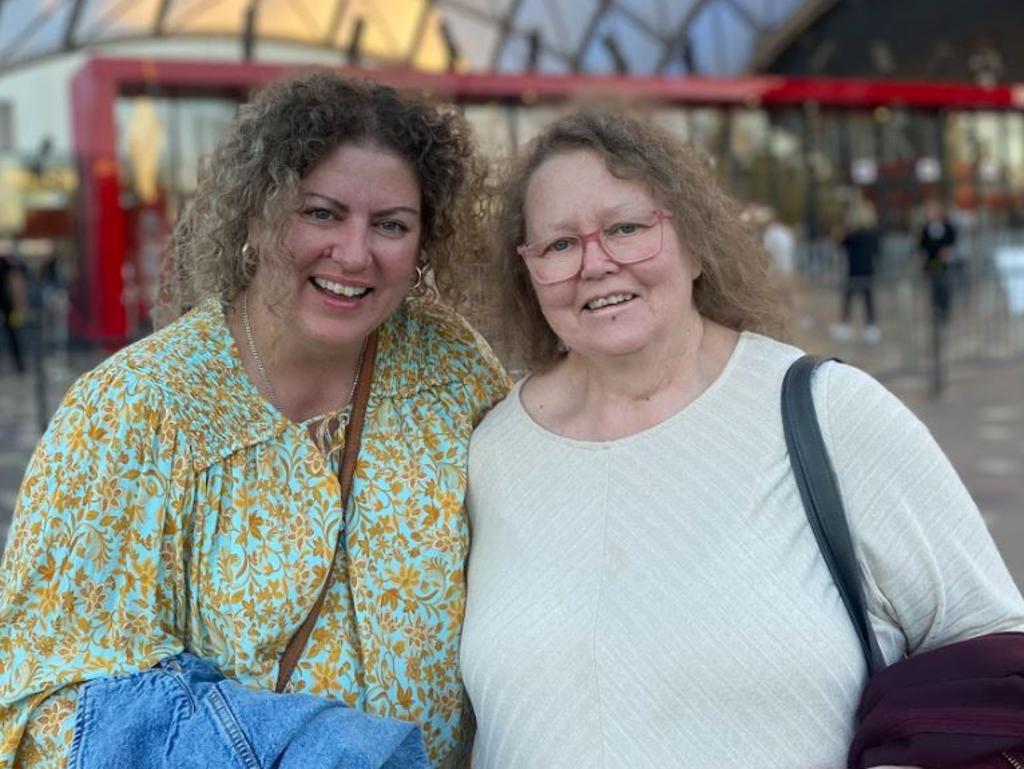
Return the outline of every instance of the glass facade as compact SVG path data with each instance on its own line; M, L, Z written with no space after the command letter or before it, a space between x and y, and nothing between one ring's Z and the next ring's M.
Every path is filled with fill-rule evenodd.
M837 264L835 237L854 204L863 200L874 203L884 235L882 270L901 271L915 258L915 234L925 200L936 199L946 204L963 234L959 248L963 259L984 266L1000 244L1024 241L1024 113L1017 110L919 109L893 105L840 108L810 102L790 105L690 103L656 100L652 108L654 119L706 153L726 187L744 203L770 207L779 219L793 227L803 245L797 266L811 273L834 276ZM114 158L91 160L88 167L95 178L97 163L107 163L115 176L118 208L116 224L108 221L110 244L94 251L120 272L113 282L89 286L78 302L94 302L95 293L120 294L129 337L145 331L172 225L195 189L199 168L218 142L237 108L237 98L229 96L176 95L155 89L136 95L122 95L114 103ZM66 254L66 274L92 275L82 239L98 221L77 203L79 164L87 161L46 152L0 156L0 198L11 203L3 207L0 236L25 244L26 254L36 239L53 242L53 250ZM527 90L516 101L504 96L487 99L478 94L455 102L473 125L483 152L499 167L567 106L567 98L539 100ZM116 266L103 254L120 253Z
M238 103L228 98L163 97L145 96L118 98L115 109L119 198L124 217L125 255L121 270L129 336L148 331L150 311L157 298L163 261L172 228L183 206L195 191L200 165L216 146L234 115Z
M918 210L925 200L935 198L991 226L1016 226L1024 215L1024 114L1015 110L1000 112L921 110L885 106L857 109L826 109L813 106L772 108L732 106L671 106L655 109L655 120L709 155L725 185L741 200L771 205L785 221L805 228L809 234L824 235L843 222L846 208L853 199L864 198L876 205L884 230L907 230L915 224ZM531 138L541 126L559 112L557 106L493 105L464 107L487 154L494 158L506 156Z
M0 250L22 263L29 272L34 289L68 285L77 275L76 245L79 225L75 215L78 171L73 158L52 151L45 143L32 153L9 151L0 152Z
M801 228L809 239L824 237L841 225L851 202L862 198L874 203L886 232L910 231L916 224L921 205L931 197L947 203L973 229L1018 227L1024 219L1024 114L1018 112L928 111L886 107L840 110L809 107L664 106L654 110L657 121L709 155L725 186L743 201L771 206L782 220ZM236 110L236 102L225 98L140 97L121 97L117 104L118 152L123 207L133 218L144 209L158 212L166 229L194 190L199 163L212 150ZM461 106L487 156L496 163L511 156L562 109L557 104L472 103ZM66 204L68 177L73 188L73 171L65 165L60 184ZM40 200L39 182L33 182L29 203Z

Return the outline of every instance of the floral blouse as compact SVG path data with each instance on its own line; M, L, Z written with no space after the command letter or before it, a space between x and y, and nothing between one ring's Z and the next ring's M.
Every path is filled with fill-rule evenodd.
M325 605L288 689L339 699L369 712L418 722L435 767L454 766L465 738L466 705L458 671L458 646L464 606L468 527L463 508L467 447L473 427L508 388L507 377L484 341L453 311L433 302L408 301L382 327L359 460L347 513L341 511L335 454L326 460L304 427L288 420L262 398L245 373L219 302L202 305L174 324L113 356L73 385L38 447L23 482L0 574L0 767L63 767L71 741L78 684L89 679L139 671L188 648L248 686L273 689L281 652L316 600L340 535L345 536Z

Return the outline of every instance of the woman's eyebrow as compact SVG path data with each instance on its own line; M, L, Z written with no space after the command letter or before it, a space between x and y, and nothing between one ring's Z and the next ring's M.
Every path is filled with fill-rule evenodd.
M374 215L382 215L400 213L408 213L414 216L420 216L420 210L414 206L398 205L375 210ZM340 210L348 210L349 206L339 201L328 195L312 191L306 191L302 194L308 198L318 198L327 202L334 207Z
M538 228L539 231L546 232L563 232L578 229L571 219L565 219L553 223L544 225Z
M562 233L570 231L578 231L579 227L575 224L573 219L569 218L558 221L551 224L546 224L537 228L538 231L548 233ZM599 212L599 217L603 219L633 213L639 206L629 203L623 203L603 208Z
M411 214L415 216L419 216L420 212L418 208L404 205L399 205L386 208L375 211L376 214L384 214L407 213Z
M302 195L306 198L318 198L338 208L347 209L347 206L339 201L327 195L312 191L303 191Z

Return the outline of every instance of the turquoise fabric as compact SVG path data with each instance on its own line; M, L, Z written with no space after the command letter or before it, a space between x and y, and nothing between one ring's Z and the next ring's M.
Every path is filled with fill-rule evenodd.
M322 614L291 680L290 690L338 699L355 708L420 724L433 766L455 763L465 736L466 709L458 669L468 531L463 505L468 437L484 412L507 392L508 379L485 343L450 308L419 300L403 305L380 330L378 358L349 508L343 517L333 459L327 462L304 426L291 423L261 397L245 373L218 302L207 303L173 325L113 356L71 388L38 448L22 485L0 578L0 766L63 767L71 737L77 687L83 681L144 670L187 649L247 686L272 689L280 653L319 593L339 536L345 536Z

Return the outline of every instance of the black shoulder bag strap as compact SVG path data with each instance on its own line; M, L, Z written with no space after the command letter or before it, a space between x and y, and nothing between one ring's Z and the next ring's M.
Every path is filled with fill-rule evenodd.
M782 391L782 416L786 443L795 477L809 522L823 556L855 628L870 674L874 674L886 666L868 618L861 575L836 478L821 432L812 397L811 381L815 369L824 362L837 359L805 355L795 362L785 374Z

